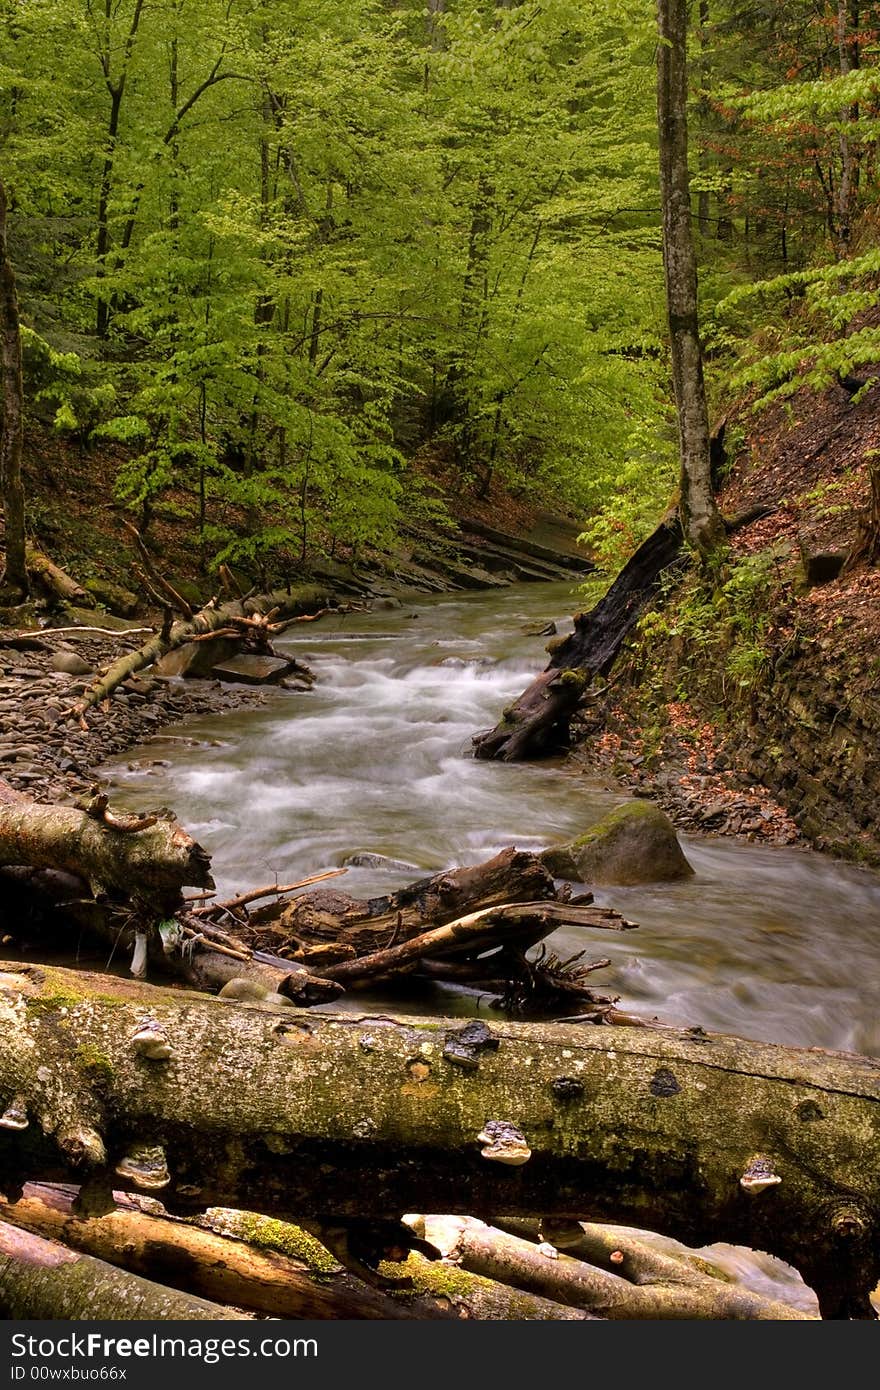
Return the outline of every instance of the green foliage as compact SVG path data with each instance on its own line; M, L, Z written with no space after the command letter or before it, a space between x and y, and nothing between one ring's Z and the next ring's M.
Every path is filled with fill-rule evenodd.
M673 601L648 610L639 622L639 635L654 651L674 653L677 688L672 692L674 699L687 700L699 689L709 690L713 699L732 702L744 697L767 677L772 661L773 644L770 635L773 594L779 583L782 556L769 551L742 557L726 568L716 588L710 588L700 576L692 575L675 592Z
M429 494L406 461L425 446L455 460L463 488L489 489L493 480L594 513L617 497L637 529L667 489L666 449L650 443L663 421L662 288L655 183L653 16L634 0L583 7L572 0L528 0L511 7L452 0L433 18L412 0L391 8L380 0L232 0L119 0L99 19L87 0L35 0L4 6L0 91L4 155L15 194L15 231L24 311L41 346L30 397L52 408L58 429L126 446L117 495L147 518L155 503L198 510L201 538L220 557L271 565L277 551L298 562L314 550L389 543L405 509L432 515Z

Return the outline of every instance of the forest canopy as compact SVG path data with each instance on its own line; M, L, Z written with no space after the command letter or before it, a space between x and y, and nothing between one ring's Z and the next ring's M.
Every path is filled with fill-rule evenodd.
M655 103L656 22L652 7L634 0L617 3L351 0L4 0L0 133L22 319L25 381L30 408L86 449L110 440L122 446L116 492L144 528L160 498L188 511L206 556L261 568L279 551L293 558L391 540L402 518L443 519L444 495L464 489L486 496L494 484L554 500L587 524L601 552L643 537L673 496L675 472L664 314ZM701 0L691 8L691 180L701 265L703 334L716 389L734 364L738 388L787 393L808 371L827 379L876 353L875 327L843 338L843 325L875 302L876 252L870 247L876 139L878 6L820 0L744 5Z

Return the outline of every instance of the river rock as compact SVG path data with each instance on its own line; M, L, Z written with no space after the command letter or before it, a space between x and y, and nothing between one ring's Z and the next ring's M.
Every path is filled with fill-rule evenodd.
M212 675L223 681L255 685L274 684L289 674L296 668L296 662L291 659L253 653L241 653L213 666Z
M627 885L678 880L690 876L694 871L683 853L671 821L655 803L643 800L633 800L613 810L584 834L563 845L545 850L540 856L545 866L554 876L581 882L601 884Z
M381 854L369 852L356 852L344 858L341 864L345 867L356 867L395 871L417 871L418 866L409 862L387 857Z
M74 676L84 676L94 673L94 667L80 657L76 652L62 648L53 653L50 663L54 671Z
M136 614L139 604L138 596L115 582L104 578L92 578L85 581L85 589L112 614L124 618L130 618Z

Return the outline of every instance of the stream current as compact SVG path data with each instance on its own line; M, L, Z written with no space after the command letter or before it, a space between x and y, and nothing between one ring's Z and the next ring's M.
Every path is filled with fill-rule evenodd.
M566 770L561 761L511 765L475 761L468 756L472 733L490 726L547 660L537 629L552 621L568 631L577 593L567 585L530 585L502 591L406 602L399 610L347 615L288 630L277 646L310 663L319 678L311 693L271 692L264 707L192 719L105 769L116 788L114 800L140 810L167 803L211 853L220 896L274 881L292 882L361 853L385 856L412 868L354 867L329 885L360 897L382 893L445 867L484 860L507 845L536 850L582 831L625 798L618 787ZM880 878L862 869L806 851L687 836L681 840L696 873L684 883L595 890L596 901L618 909L641 929L624 935L563 928L549 942L562 956L583 948L612 959L596 986L621 994L621 1007L652 1017L767 1041L880 1054ZM395 1004L421 1012L491 1014L487 1000L438 986L408 1002L395 995Z
M190 720L106 767L116 804L144 810L166 803L211 853L220 896L275 881L283 884L338 865L354 853L385 856L413 867L355 867L329 884L360 897L388 892L419 876L458 864L480 862L507 845L536 850L580 832L625 798L619 788L565 769L561 760L512 766L470 759L470 735L495 723L501 710L547 661L537 630L552 621L567 632L578 594L568 585L535 585L496 592L409 601L397 610L333 617L290 630L276 645L312 665L319 679L311 693L271 691L264 706ZM583 929L562 929L548 940L562 957L581 949L612 959L596 986L621 994L621 1006L647 1017L791 1045L880 1053L880 879L868 871L802 850L763 847L723 839L681 837L696 875L682 883L596 890L595 897L639 924L639 931L621 935ZM727 1276L812 1312L816 1301L794 1271L768 1255L715 1245L707 1255ZM425 986L412 996L353 995L334 1006L492 1017L489 1000L453 988Z

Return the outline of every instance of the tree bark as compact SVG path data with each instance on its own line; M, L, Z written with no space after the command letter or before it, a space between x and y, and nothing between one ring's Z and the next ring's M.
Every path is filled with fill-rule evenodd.
M26 565L30 574L44 590L67 603L73 604L81 607L92 608L96 607L94 597L44 554L31 545L26 545Z
M688 162L687 81L687 0L658 0L659 37L657 94L663 246L673 381L678 420L680 451L680 508L686 541L706 560L722 543L726 532L714 497L711 482L709 430L698 319L696 258L693 244Z
M451 869L416 881L391 894L363 901L334 890L317 890L288 903L256 911L251 918L260 943L277 950L297 946L291 957L308 961L311 949L330 943L349 948L346 954L363 955L398 945L427 930L453 921L466 914L507 904L557 899L554 881L536 854L508 848L482 864Z
M91 1171L117 1188L138 1188L125 1159L134 1144L160 1147L163 1203L175 1210L244 1206L296 1220L319 1215L396 1218L406 1211L564 1215L658 1229L696 1247L719 1239L767 1250L792 1263L816 1291L824 1317L872 1317L869 1296L880 1275L880 1073L873 1061L851 1055L789 1049L694 1031L493 1023L498 1046L482 1051L474 1068L443 1056L449 1020L251 1010L58 968L0 965L0 1095L13 1112L0 1141L0 1179L7 1190L33 1180L68 1180L72 1171ZM170 1061L148 1061L133 1046L147 1000L172 1049ZM496 1157L507 1152L491 1123L512 1125L516 1166ZM73 1131L90 1135L89 1144L61 1142Z
M175 1291L116 1268L87 1254L75 1253L57 1242L0 1222L0 1312L6 1319L89 1320L246 1320L250 1315Z
M130 899L141 898L155 905L158 912L165 906L179 905L181 888L185 886L212 888L209 855L180 826L171 821L145 818L143 829L117 829L90 813L70 807L38 804L25 799L7 800L0 798L0 865L21 865L67 871L87 883L95 897L111 893Z
M467 1270L584 1310L606 1320L728 1319L733 1320L809 1320L809 1316L779 1301L768 1299L689 1269L680 1261L661 1257L637 1266L632 1245L625 1254L612 1232L600 1227L592 1229L603 1234L590 1243L623 1257L617 1271L601 1269L577 1257L569 1246L563 1254L550 1245L539 1246L521 1237L470 1218L423 1217L424 1236L449 1261ZM634 1279L621 1274L626 1264Z
M1 590L4 599L19 603L29 595L29 585L25 555L25 500L22 479L23 422L24 400L19 314L15 275L8 251L7 228L7 195L4 183L0 180L0 375L2 379L2 424L0 428L0 480L5 518L5 573Z
M215 1302L281 1318L352 1319L434 1318L450 1315L439 1301L423 1298L396 1299L347 1275L311 1237L293 1227L285 1227L286 1245L294 1254L262 1249L246 1242L259 1235L260 1225L279 1226L247 1213L218 1213L242 1234L237 1237L168 1216L157 1203L153 1212L141 1210L138 1201L117 1193L116 1209L95 1217L76 1212L76 1187L31 1184L17 1203L0 1205L0 1221L56 1241L119 1268Z

